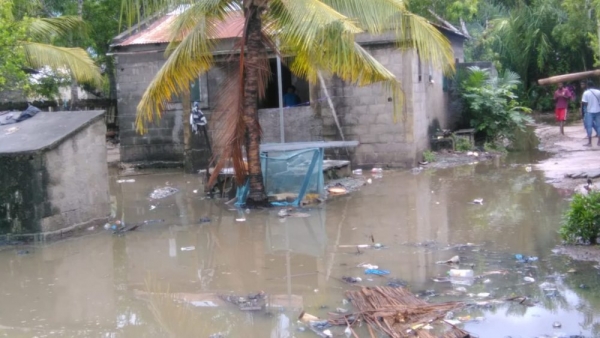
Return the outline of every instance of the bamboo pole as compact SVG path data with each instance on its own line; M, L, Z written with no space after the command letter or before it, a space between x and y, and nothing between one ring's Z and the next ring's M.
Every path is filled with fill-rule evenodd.
M596 76L600 76L600 70L589 71L576 73L565 74L537 80L539 85L547 85L556 84L562 82L567 82L580 80Z

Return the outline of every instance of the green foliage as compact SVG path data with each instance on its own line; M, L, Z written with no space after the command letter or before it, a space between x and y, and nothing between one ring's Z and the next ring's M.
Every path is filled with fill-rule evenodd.
M55 100L59 99L59 90L70 85L71 79L67 73L63 72L44 71L31 77L27 92L28 96L33 97L37 97L50 100Z
M418 1L409 1L409 9L415 13L427 17L431 17L430 9L445 19L453 21L457 21L461 18L466 20L470 20L477 14L478 10L479 0L422 0Z
M571 202L570 206L564 216L563 224L559 232L562 238L569 243L575 243L580 240L592 244L596 244L596 239L600 233L600 192L592 191L587 195L576 194Z
M423 160L427 162L435 162L436 160L436 156L435 152L434 152L430 150L427 150L423 152Z
M472 146L469 140L465 138L459 137L455 137L455 149L462 152L471 150L472 148Z
M463 119L467 119L472 127L485 137L486 141L496 141L503 138L512 138L514 130L519 129L523 130L527 123L534 122L528 114L530 109L521 105L516 94L520 82L518 74L506 70L500 77L492 77L489 70L471 66L464 74L459 75L459 92L464 102Z
M554 105L551 88L536 86L537 79L557 75L588 70L594 66L594 55L598 53L597 13L600 13L600 0L518 0L506 1L492 0L479 2L476 14L466 25L472 37L465 45L465 60L470 61L491 61L499 71L510 69L518 73L523 82L518 89L519 95L529 108L541 111L552 110Z
M483 147L485 152L505 153L507 152L506 148L500 144L496 142L485 142Z
M12 11L13 5L11 0L0 0L0 90L9 89L7 86L15 87L15 85L19 87L25 83L26 78L26 74L22 67L25 62L25 56L22 49L19 46L19 41L25 38L25 31L14 19Z

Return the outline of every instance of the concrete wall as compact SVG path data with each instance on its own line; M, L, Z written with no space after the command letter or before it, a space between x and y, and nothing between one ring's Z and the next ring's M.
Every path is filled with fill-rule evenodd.
M69 226L86 223L96 220L102 221L106 219L109 213L108 170L106 162L106 143L105 139L106 127L103 120L99 120L62 142L57 148L47 151L44 155L45 167L48 175L47 200L50 204L52 213L41 219L41 232L48 232L57 231Z
M116 59L117 87L120 134L121 143L120 147L121 161L126 162L152 162L183 163L183 116L180 105L171 105L163 115L161 119L152 126L145 135L139 135L135 129L136 108L145 90L164 62L164 57L162 51L148 49L136 54L121 54Z
M106 128L103 117L94 122L63 141L54 148L17 154L4 154L0 156L0 234L26 234L59 231L91 223L104 223L109 214L108 172L106 160L106 147L105 140Z
M447 128L449 123L447 116L446 99L442 86L443 76L441 71L419 61L417 53L411 51L401 52L392 44L385 42L386 36L364 38L362 42L368 51L401 81L404 94L404 111L394 119L394 105L391 92L381 85L359 87L336 80L329 80L327 86L334 99L335 105L345 137L349 140L357 140L361 143L351 154L354 165L367 166L410 167L420 161L422 152L429 148L430 135L437 128ZM326 105L320 104L323 123L323 135L328 140L340 140L330 109ZM319 95L324 96L322 89Z
M322 121L315 116L313 109L309 106L301 106L299 107L290 107L284 108L284 132L285 142L319 141L323 140L322 132L323 126ZM262 143L280 143L280 113L278 108L273 109L263 109L259 110L259 119L263 132Z

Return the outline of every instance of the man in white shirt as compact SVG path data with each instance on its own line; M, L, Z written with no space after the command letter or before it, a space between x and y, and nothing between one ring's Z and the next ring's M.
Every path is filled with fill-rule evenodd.
M583 93L582 100L582 111L584 119L584 125L587 133L588 143L583 146L591 146L592 133L592 129L595 129L597 134L599 132L600 122L600 90L594 88L593 89L594 85L592 81L587 81L587 90ZM600 145L600 137L597 144Z

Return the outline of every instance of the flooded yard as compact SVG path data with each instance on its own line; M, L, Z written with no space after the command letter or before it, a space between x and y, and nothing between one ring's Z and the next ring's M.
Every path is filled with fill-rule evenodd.
M296 320L301 310L324 319L331 312L353 309L344 300L344 291L364 286L405 284L416 294L432 303L458 299L469 304L464 310L447 318L478 337L594 337L600 335L600 301L598 270L590 263L576 263L552 251L559 242L557 231L569 198L546 182L543 174L527 166L539 158L528 154L495 161L438 170L384 172L383 177L353 193L333 198L323 205L303 210L309 217L278 218L278 209L259 211L233 210L222 201L203 198L200 176L161 172L126 177L134 182L111 176L112 215L126 224L141 224L138 229L118 236L105 229L90 230L83 236L50 243L0 250L0 337L167 337L247 337L318 337ZM243 311L218 295L245 295L263 292L272 306L260 311ZM459 255L461 269L472 269L476 278L460 285L447 281L449 266L435 263ZM161 199L148 198L154 190L168 185L179 191ZM391 271L388 276L366 275L362 263ZM358 284L347 284L342 277L361 277ZM365 326L356 330L359 337L370 337ZM331 329L336 337L345 337L343 327ZM475 199L483 199L483 204L473 204Z

